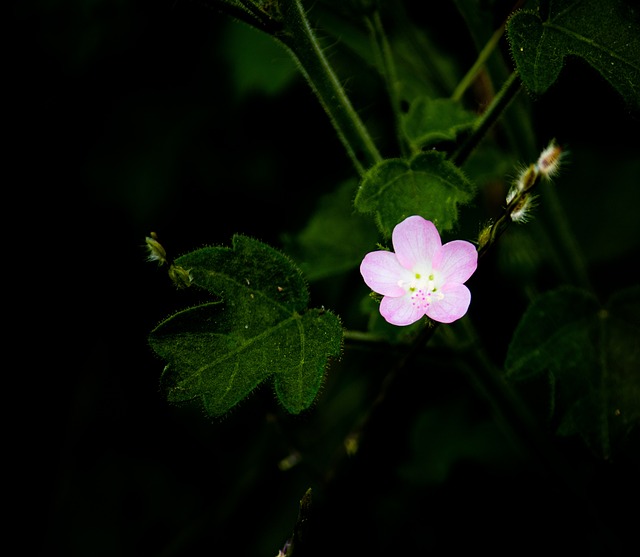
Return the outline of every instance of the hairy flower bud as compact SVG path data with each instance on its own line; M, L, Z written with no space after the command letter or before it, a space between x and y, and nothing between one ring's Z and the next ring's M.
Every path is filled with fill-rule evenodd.
M147 260L151 262L154 261L158 261L158 265L162 265L167 263L166 252L162 245L158 242L156 232L151 232L149 237L145 237L146 244L149 254Z
M519 194L526 192L533 188L539 176L537 166L533 164L531 164L520 172L517 180L513 184L507 193L506 200L507 205L511 203Z
M509 215L512 221L518 223L526 223L529 219L529 212L536 204L536 196L529 194L527 194L522 196L515 206L514 206Z
M484 248L485 245L490 241L491 235L492 225L490 224L483 228L480 232L478 236L478 251Z
M541 175L546 178L552 178L559 170L561 162L564 152L562 148L555 143L555 140L552 140L547 147L542 152L535 166Z
M169 276L176 286L178 288L183 288L191 286L192 281L192 277L189 271L178 265L172 264L171 265L168 272Z

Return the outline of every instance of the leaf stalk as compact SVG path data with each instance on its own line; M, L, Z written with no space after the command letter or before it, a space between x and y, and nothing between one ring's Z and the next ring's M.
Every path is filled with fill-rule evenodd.
M520 78L516 70L507 79L500 90L496 95L488 108L477 120L470 134L462 144L451 156L450 161L461 167L483 138L504 112L521 89L522 85Z

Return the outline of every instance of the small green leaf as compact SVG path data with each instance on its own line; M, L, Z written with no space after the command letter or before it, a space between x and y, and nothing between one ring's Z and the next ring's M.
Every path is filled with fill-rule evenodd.
M433 222L441 232L451 229L457 221L458 205L466 203L472 198L473 188L466 176L456 165L445 159L444 153L435 151L418 154L409 161L402 159L387 159L371 168L364 176L355 199L355 208L364 213L374 213L380 230L387 239L397 223L412 215L419 215Z
M342 327L338 318L329 311L315 309L307 310L308 292L301 273L283 254L256 240L236 234L233 239L233 249L221 247L207 247L177 258L176 263L191 273L192 284L213 293L219 300L181 311L160 323L151 333L149 339L151 347L168 362L162 377L169 401L178 402L201 398L205 408L212 415L222 415L242 400L269 376L274 375L275 391L282 405L291 413L300 413L313 403L321 386L328 360L340 354L342 342Z
M463 108L460 103L447 98L432 99L428 97L420 97L411 103L408 113L403 118L404 131L412 147L416 151L443 141L454 141L461 132L470 129L476 118L475 114Z
M608 304L603 306L588 292L569 287L564 287L539 297L526 312L518 326L508 349L505 363L506 377L511 380L524 382L542 378L550 382L550 406L558 423L558 433L565 435L579 434L592 449L605 458L609 458L617 445L622 445L630 432L640 425L640 349L638 342L640 335L640 286L613 295Z
M640 110L640 27L637 9L621 0L550 0L548 17L543 22L538 13L524 10L517 12L508 20L507 33L513 57L524 84L533 93L542 94L556 81L567 57L575 56L583 59L604 77L622 96L632 109Z

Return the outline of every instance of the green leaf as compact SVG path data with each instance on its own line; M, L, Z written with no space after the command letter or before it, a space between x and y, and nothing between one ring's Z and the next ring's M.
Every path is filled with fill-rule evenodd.
M516 13L508 20L507 33L513 57L524 84L533 93L542 94L556 81L567 57L575 56L584 60L603 76L619 93L633 110L640 110L640 27L637 9L621 0L550 0L548 17L543 20L538 13L523 10Z
M380 230L385 237L390 237L392 230L399 222L412 215L419 215L433 222L441 232L451 229L457 221L458 205L469 201L473 194L473 187L463 172L456 166L445 158L444 153L435 151L418 154L409 161L402 159L387 159L371 168L364 176L355 199L355 208L364 213L374 213Z
M589 293L572 287L564 287L540 296L527 311L516 329L508 350L505 363L506 377L511 380L525 382L532 387L536 378L542 378L550 384L550 407L558 425L558 433L564 435L580 434L587 445L604 458L609 458L614 448L622 445L631 432L640 425L640 348L638 342L640 335L640 286L616 293L604 307Z
M342 327L338 318L329 311L317 309L307 310L308 292L300 271L280 252L256 240L236 234L233 239L233 248L207 247L179 257L175 263L190 272L193 284L214 294L218 300L181 311L162 322L150 333L150 346L168 363L161 379L171 402L181 402L200 398L209 414L216 416L224 414L253 391L259 385L273 374L276 396L287 411L297 414L310 407L320 389L328 360L340 355L342 343Z
M404 132L412 147L416 151L443 141L454 141L461 132L470 129L476 118L475 114L463 108L459 102L444 98L434 99L427 97L420 97L411 103L408 113L403 118Z
M285 238L286 249L298 262L307 279L312 281L334 276L357 267L362 260L363 254L370 250L378 239L378 231L370 219L353 211L353 198L355 187L354 181L350 180L342 183L336 191L321 198L316 211L303 230L295 237Z

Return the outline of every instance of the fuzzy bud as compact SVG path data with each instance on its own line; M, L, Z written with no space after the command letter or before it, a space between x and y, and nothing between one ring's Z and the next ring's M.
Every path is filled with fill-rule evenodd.
M532 164L520 171L518 178L511 187L506 197L506 203L509 204L519 195L530 190L535 184L539 176L537 166Z
M562 158L564 153L561 147L556 144L554 139L552 140L547 147L542 152L536 164L536 167L539 173L544 177L548 179L557 174L560 168Z
M178 288L183 288L191 286L192 281L192 277L189 271L178 265L171 264L168 272L169 276L176 286Z
M482 250L486 246L490 239L491 235L492 226L493 225L489 224L482 229L479 234L478 239L478 251Z
M167 263L166 252L162 245L158 242L156 233L152 231L150 237L145 238L147 249L149 253L147 260L151 262L156 260L160 266Z
M520 223L526 223L529 219L529 213L532 208L536 205L536 196L529 194L521 197L521 198L513 208L510 213L510 217L513 222Z

